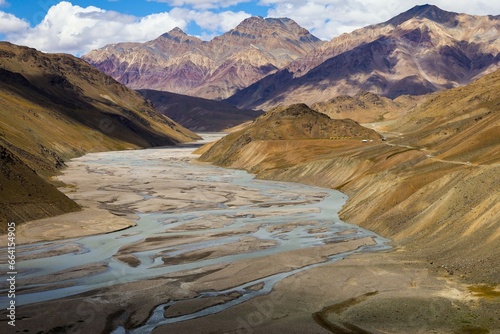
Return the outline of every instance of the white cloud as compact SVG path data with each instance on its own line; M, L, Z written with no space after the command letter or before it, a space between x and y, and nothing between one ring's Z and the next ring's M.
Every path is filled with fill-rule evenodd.
M146 1L155 2L166 3L173 7L183 7L187 6L192 7L198 9L204 9L225 8L243 3L251 2L251 0L191 0L148 0Z
M10 14L0 12L0 33L5 34L8 40L16 44L26 45L45 52L64 52L79 55L108 44L122 42L142 42L151 40L172 29L178 27L185 30L189 22L195 22L205 31L201 37L205 38L212 37L233 28L251 14L243 12L226 11L218 13L206 10L201 11L193 9L174 8L169 12L152 14L141 18L112 11L108 11L92 6L84 8L64 1L51 7L41 22L35 27L31 28L27 22L21 20Z
M0 34L12 34L21 33L29 28L29 23L14 16L14 15L0 11Z
M219 34L227 31L235 27L245 19L252 15L242 11L237 12L227 11L217 13L209 11L199 11L191 9L179 8L174 8L170 13L172 16L189 18L201 28L210 34L216 33Z
M165 32L177 26L182 28L186 28L187 22L181 18L171 16L169 13L159 13L140 18L111 11L107 11L91 6L84 8L72 4L68 2L62 2L51 7L40 24L33 28L29 28L19 33L6 34L9 40L16 44L27 45L46 52L65 52L75 54L80 54L105 45L111 43L127 41L144 41L153 39Z
M262 3L273 6L268 12L268 16L273 17L287 17L291 18L304 27L309 30L316 36L323 39L329 40L333 37L345 32L390 18L390 13L382 8L387 6L380 6L380 2L370 1L361 1L331 0L327 1L323 0L306 2L300 1L262 0Z

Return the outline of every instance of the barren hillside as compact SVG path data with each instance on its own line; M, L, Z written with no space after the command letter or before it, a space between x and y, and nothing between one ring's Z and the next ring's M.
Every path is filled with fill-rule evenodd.
M7 43L0 43L0 144L2 164L2 177L0 181L0 221L3 227L6 221L20 222L52 215L75 209L75 205L45 181L63 166L66 160L90 152L166 145L195 140L198 136L161 114L145 101L140 95L93 68L85 62L72 56L60 54L45 54L29 48L17 46Z
M350 199L341 212L343 219L372 230L393 240L406 257L426 261L431 269L446 271L450 275L457 275L467 281L498 283L500 266L497 256L500 252L500 97L494 93L500 91L500 70L466 86L428 96L423 104L392 125L379 128L380 133L392 136L391 140L363 143L357 139L326 140L321 137L313 137L309 140L296 140L289 138L278 140L248 140L244 131L228 136L202 155L201 159L236 168L244 168L255 173L261 178L299 182L338 189L349 195ZM273 131L276 120L260 123L260 131ZM233 150L234 143L248 142L238 150Z

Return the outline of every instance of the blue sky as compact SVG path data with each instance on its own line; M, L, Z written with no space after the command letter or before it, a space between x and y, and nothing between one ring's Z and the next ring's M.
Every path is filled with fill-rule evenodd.
M71 0L67 2L83 7L93 6L110 11L113 11L138 17L144 17L151 14L157 13L168 12L175 7L168 4L175 1L167 1L123 0L106 0L102 1L88 0ZM10 1L3 1L7 4L1 7L0 10L13 14L17 17L29 21L32 27L40 24L51 7L63 1L60 0L12 0ZM228 10L243 11L255 15L266 16L268 7L259 5L254 2L248 2L226 7L215 7L209 8L214 12L219 12ZM191 29L190 33L194 35L201 35L202 29L195 24L191 24L189 28Z
M81 55L93 49L117 42L142 42L153 39L175 27L179 27L189 34L208 40L235 27L247 17L259 15L265 17L289 17L321 39L329 40L343 33L372 24L383 22L415 6L426 2L410 0L256 0L132 0L0 0L0 39L9 41L13 43L30 46L46 52L62 52ZM434 4L445 10L480 15L500 15L500 1L481 0L477 1L463 0L434 0Z

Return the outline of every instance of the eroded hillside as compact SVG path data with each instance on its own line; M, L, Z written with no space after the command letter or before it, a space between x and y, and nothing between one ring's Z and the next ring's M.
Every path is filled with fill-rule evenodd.
M60 54L44 54L33 49L13 45L9 43L0 43L0 148L2 152L2 175L0 191L1 196L0 220L3 226L6 221L22 222L29 219L39 218L61 213L77 206L62 198L56 189L45 181L64 165L65 160L91 152L168 145L197 139L197 135L182 127L157 111L138 94L98 71L83 61L72 56ZM51 203L50 198L58 199Z
M210 161L222 166L248 168L247 164L253 165L249 169L256 167L256 159L266 158L273 145L279 146L283 143L290 143L293 147L295 142L306 143L314 142L313 140L335 141L341 139L353 139L371 141L381 141L381 137L373 130L364 127L352 120L334 120L323 114L313 110L303 103L286 107L279 107L259 117L249 126L241 130L234 132L223 138L205 152L201 159L206 161ZM265 149L260 145L269 143L271 148Z
M497 283L500 266L496 256L500 251L500 97L494 93L500 91L500 72L498 71L467 86L428 96L424 103L390 126L386 124L378 130L388 137L388 141L363 142L358 139L337 138L325 141L325 136L313 136L306 140L295 140L291 138L265 138L249 140L244 130L225 138L202 155L201 159L225 166L246 169L255 173L261 178L299 182L339 189L351 197L340 214L347 221L365 227L392 239L404 253L427 262L432 269L445 270L450 275L460 275L464 280ZM277 119L259 122L259 131L273 132Z

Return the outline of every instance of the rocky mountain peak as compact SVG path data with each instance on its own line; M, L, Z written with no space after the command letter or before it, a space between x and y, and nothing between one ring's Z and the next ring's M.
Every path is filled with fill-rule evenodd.
M198 38L191 36L187 35L183 30L178 27L176 27L169 31L169 32L165 33L158 38L162 39L161 38L170 40L178 42L188 42L192 41L199 40Z
M414 7L409 10L398 15L385 23L386 24L390 24L394 26L398 26L407 21L413 19L421 19L425 18L435 22L441 24L448 26L455 26L458 24L457 17L459 14L452 12L445 11L434 5L425 4L427 5L418 5Z
M264 18L260 16L256 16L245 19L236 28L228 32L228 34L235 35L241 35L249 37L253 36L258 37L266 37L270 34L278 34L284 36L301 36L308 35L312 37L316 40L320 40L315 37L307 30L299 25L294 20L287 18Z
M178 27L176 27L174 28L167 33L170 35L184 36L188 36L187 35L183 30Z

